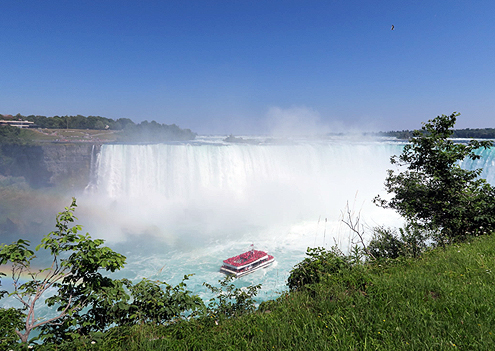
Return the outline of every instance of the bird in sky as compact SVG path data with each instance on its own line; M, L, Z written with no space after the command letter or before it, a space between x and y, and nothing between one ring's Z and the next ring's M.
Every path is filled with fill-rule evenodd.
M391 30L394 30L394 25L392 25L391 28Z

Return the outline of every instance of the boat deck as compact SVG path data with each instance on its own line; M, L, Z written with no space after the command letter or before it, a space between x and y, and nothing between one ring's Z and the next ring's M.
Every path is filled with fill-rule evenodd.
M261 268L263 268L269 265L274 262L274 257L270 255L263 251L255 250L254 249L241 254L227 259L223 261L223 265L220 269L221 272L239 277L253 272Z

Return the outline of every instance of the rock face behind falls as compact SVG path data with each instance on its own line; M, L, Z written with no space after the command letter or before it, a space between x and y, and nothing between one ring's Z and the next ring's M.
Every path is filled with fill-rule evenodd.
M34 188L40 188L58 186L71 189L83 189L90 181L92 164L102 145L93 144L73 143L48 143L43 145L4 145L0 146L1 153L0 164L0 174L4 176L24 177L27 183Z

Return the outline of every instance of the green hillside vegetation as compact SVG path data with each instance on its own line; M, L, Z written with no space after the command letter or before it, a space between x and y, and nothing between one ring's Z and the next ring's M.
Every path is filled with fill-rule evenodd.
M126 279L111 280L100 272L122 269L127 258L102 245L104 241L79 234L81 225L73 225L75 201L57 216L56 230L45 236L36 250L49 250L54 264L41 271L32 270L36 257L27 240L20 240L0 248L0 263L10 265L15 289L8 294L25 304L23 309L0 309L0 345L5 349L23 349L30 343L37 350L449 350L495 350L495 235L495 188L479 177L480 171L459 168L458 161L465 158L478 159L475 150L492 146L488 141L472 141L468 143L455 143L450 139L458 113L442 115L424 124L421 130L416 131L401 155L392 157L391 163L402 167L388 171L384 186L392 198L385 200L378 196L375 200L377 205L394 209L404 217L404 228L373 227L373 240L365 242L359 220L349 210L343 221L360 240L346 255L337 248L308 248L307 257L292 269L287 282L288 290L275 300L256 303L256 296L261 286L257 285L242 289L236 287L228 276L217 285L203 284L216 296L206 303L187 289L187 275L178 286L146 279L134 283ZM37 319L33 313L49 288L52 295L45 302L58 309L52 319ZM32 330L40 330L40 336L28 341ZM30 272L31 279L24 283L19 277Z
M491 235L473 238L466 242L426 251L418 258L389 259L367 264L351 264L352 259L331 251L320 250L319 266L335 267L336 256L342 265L337 271L322 269L315 271L319 277L318 281L290 291L275 300L264 302L256 308L251 298L244 299L244 304L228 303L225 299L221 306L214 304L195 317L174 318L171 322L130 324L112 328L105 332L91 332L67 341L60 339L35 346L37 350L255 350L446 350L454 349L490 350L495 348L495 316L493 309L495 258L495 237ZM13 310L5 310L2 325L4 329L6 316L12 318ZM149 282L148 289L156 285Z
M323 274L322 281L307 288L286 293L276 300L262 303L255 312L232 318L213 315L187 320L179 320L163 326L141 325L116 328L106 333L84 338L64 349L122 350L328 350L495 350L495 314L493 310L495 287L493 275L495 271L495 236L475 238L468 242L426 252L418 259L389 260L378 264L361 265L332 274Z
M0 144L18 144L22 145L29 144L35 139L37 134L35 130L21 128L10 126L0 126Z

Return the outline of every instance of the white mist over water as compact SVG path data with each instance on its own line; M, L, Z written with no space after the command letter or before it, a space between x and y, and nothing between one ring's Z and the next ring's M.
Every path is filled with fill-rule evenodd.
M176 284L186 274L195 273L188 286L196 292L203 293L202 282L214 283L223 277L219 270L222 260L247 250L251 244L275 256L276 264L239 279L237 284L244 285L263 283L261 298L274 298L285 288L288 275L293 266L304 258L307 247L339 245L345 252L350 244L351 234L340 219L347 202L361 217L361 222L370 225L402 225L401 221L394 212L381 209L372 204L372 198L383 191L383 184L391 155L400 153L403 145L391 142L368 142L345 140L287 141L283 143L229 144L222 142L221 138L201 138L191 143L134 145L103 145L97 161L97 179L92 192L80 199L78 213L80 221L93 237L106 239L108 244L128 257L128 265L118 274L131 279L150 277Z

